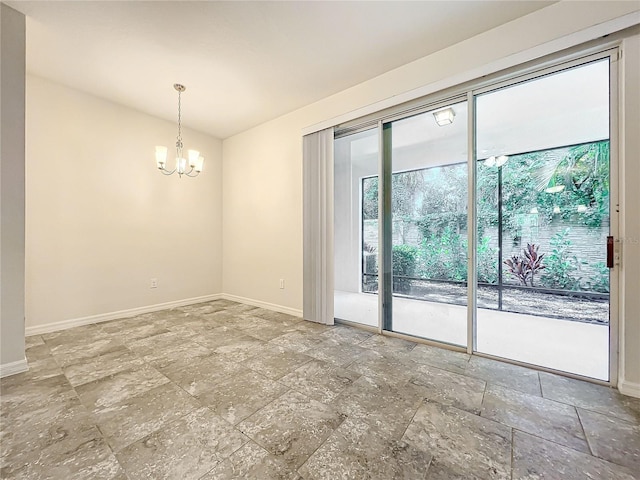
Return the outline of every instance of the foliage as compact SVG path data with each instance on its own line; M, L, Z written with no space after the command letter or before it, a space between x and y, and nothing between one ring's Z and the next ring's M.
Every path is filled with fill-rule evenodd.
M523 256L515 255L510 259L505 260L504 262L509 268L509 272L514 276L526 287L528 279L530 282L529 286L534 287L534 283L535 275L540 271L546 268L542 263L545 253L539 254L538 253L539 246L527 243L527 247L523 250Z
M561 219L592 227L599 227L609 215L609 174L610 148L608 140L575 146L567 149L559 149L542 152L536 156L535 168L530 175L541 197L538 202L544 211L548 221L553 218L553 206L559 206ZM546 188L551 185L565 186L563 191L555 193L546 193ZM587 208L580 212L575 211L578 205L582 205Z
M478 282L494 284L498 283L498 251L497 247L491 247L490 243L491 239L489 236L485 236L478 242L477 251L477 274Z
M578 258L570 252L572 244L568 237L570 229L566 228L561 232L556 233L550 240L552 250L547 259L547 268L542 280L544 285L548 287L569 290L573 290L579 288L579 279L573 275L578 269Z
M455 164L431 168L424 172L420 202L416 204L415 218L416 224L420 229L424 238L429 238L447 228L457 233L466 229L467 219L467 177L466 164Z
M378 177L369 177L362 180L362 186L363 196L362 201L363 219L365 220L378 218Z
M466 262L467 252L467 242L463 235L454 232L451 227L445 227L439 234L435 234L428 238L423 239L420 250L418 274L423 278L452 280L457 281L466 281L467 277L467 266Z
M598 141L575 146L551 149L510 156L502 167L489 166L481 159L477 164L477 177L478 277L479 282L497 283L499 268L495 237L498 226L498 177L502 177L502 224L505 253L524 240L535 244L535 252L524 251L507 260L514 265L505 264L522 285L537 283L550 288L572 289L579 288L602 292L608 291L608 272L603 269L597 255L590 255L591 263L583 261L590 279L581 281L578 275L581 264L573 253L567 231L558 234L548 243L540 244L539 230L561 224L599 228L609 221L609 141ZM468 189L467 166L466 162L392 174L392 214L396 241L413 246L416 250L413 276L465 282L467 274L467 205ZM363 219L378 219L378 177L369 177L362 180L362 199ZM539 267L528 265L536 260L527 257L537 253L538 247L547 253L539 254ZM394 276L396 272L396 250L394 246ZM412 262L404 257L402 262ZM540 279L537 274L544 269Z
M525 215L530 215L533 208L539 211L536 215L543 225L559 219L578 225L598 228L609 216L609 141L601 141L570 147L534 152L512 156L502 168L503 184L503 221L505 230L517 232L522 228L518 221ZM487 194L492 192L490 188L492 178L481 178L492 174L490 169L484 165L479 169L479 191ZM491 225L497 225L497 220L490 216L485 220L481 208L478 213L480 222L488 220ZM560 192L551 193L546 190L551 186L565 187ZM484 190L480 190L483 180L487 185ZM576 210L579 205L587 207L580 211ZM495 183L497 190L497 177Z
M534 244L530 244L528 243L524 253L526 261L526 266L530 273L531 277L530 279L532 288L534 286L534 282L535 276L538 272L546 268L542 263L545 253L538 254L539 247Z
M424 183L423 176L426 170L414 170L412 171L402 172L392 175L392 211L394 219L403 219L407 220L412 218L415 210L416 204Z
M596 271L593 277L585 282L584 290L585 290L603 293L609 293L610 289L610 273L609 269L604 262L598 262L592 266Z
M411 280L404 278L395 278L398 277L412 277L415 275L416 265L418 254L418 248L411 245L394 245L392 248L393 282L393 290L404 293L408 292L410 290Z
M509 259L505 260L504 262L509 268L509 273L510 273L519 280L521 284L526 286L530 273L526 267L524 258L523 258L518 255L514 255Z

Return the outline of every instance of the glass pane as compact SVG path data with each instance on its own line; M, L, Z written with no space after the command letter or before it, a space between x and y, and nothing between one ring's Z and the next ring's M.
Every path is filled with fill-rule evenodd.
M600 379L607 380L609 375L609 271L606 267L606 240L609 232L609 60L601 60L477 97L478 280L477 351Z
M378 129L374 129L336 139L334 145L334 233L335 273L334 314L335 318L377 327L378 323L378 206Z
M467 205L468 198L467 171L467 103L462 102L450 106L393 122L391 126L392 158L392 228L393 312L392 325L394 331L452 344L465 346L467 338Z

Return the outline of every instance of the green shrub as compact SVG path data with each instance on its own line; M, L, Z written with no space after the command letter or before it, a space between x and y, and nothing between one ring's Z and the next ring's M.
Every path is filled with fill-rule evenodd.
M610 273L609 269L604 262L598 262L592 265L592 268L595 272L592 278L587 280L583 289L585 290L602 293L609 293L610 289Z
M490 246L490 237L484 235L478 243L477 254L477 277L479 282L494 284L498 283L498 248Z
M411 284L411 280L404 278L396 278L396 276L409 277L415 276L417 259L418 257L418 248L411 245L394 245L392 249L393 275L393 290L401 293L405 293L409 292Z
M428 279L436 279L460 281L466 281L467 277L467 241L464 236L456 232L450 227L446 227L442 231L427 238L423 239L420 251L419 266L418 270L420 277Z
M568 237L570 229L566 228L561 232L556 233L550 240L552 250L545 260L546 268L544 275L542 277L542 284L547 287L568 290L574 290L579 288L579 278L573 275L578 269L578 259L571 251L572 244Z

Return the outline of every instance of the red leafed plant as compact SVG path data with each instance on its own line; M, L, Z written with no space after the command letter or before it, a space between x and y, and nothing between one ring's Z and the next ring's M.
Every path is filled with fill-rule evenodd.
M509 273L516 277L524 286L529 286L527 282L529 279L530 285L533 288L535 275L547 266L542 264L545 253L538 254L538 246L528 243L527 246L523 251L523 256L515 255L503 262L509 267Z

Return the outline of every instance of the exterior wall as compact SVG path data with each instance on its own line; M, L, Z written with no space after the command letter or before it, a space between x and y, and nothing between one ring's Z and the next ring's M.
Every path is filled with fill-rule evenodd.
M568 255L575 255L579 262L586 262L586 264L580 263L578 274L586 280L597 271L592 266L599 262L606 263L606 253L604 248L595 249L593 245L606 245L606 238L609 234L609 227L591 228L579 225L568 226L564 224L554 223L545 227L534 228L535 232L523 232L522 238L516 244L509 242L510 238L505 231L504 242L504 260L513 255L521 254L527 243L534 243L539 246L539 253L544 253L548 256L551 250L551 240L555 235L563 232L566 228L570 228L566 238L571 242L571 246L568 250ZM413 222L398 221L394 223L393 240L393 245L404 244L420 247L423 237L421 231ZM364 241L372 245L378 245L378 228L376 220L364 220ZM484 236L490 237L489 246L494 249L498 249L498 237L497 228L493 227L484 229ZM466 230L459 233L466 239ZM511 279L505 277L506 281Z

